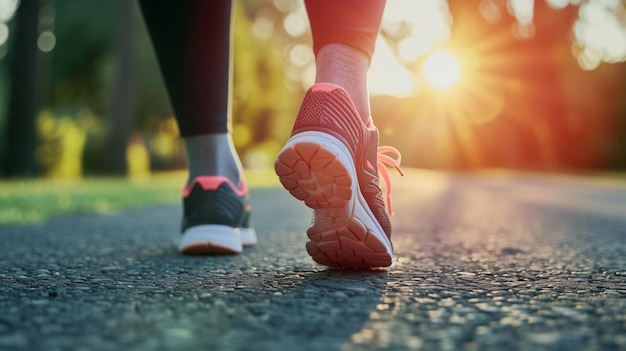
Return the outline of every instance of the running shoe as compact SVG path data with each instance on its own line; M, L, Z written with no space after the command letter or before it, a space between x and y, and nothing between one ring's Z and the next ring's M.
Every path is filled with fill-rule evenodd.
M384 164L393 165L399 172L400 154L396 149L390 147L378 148L378 131L370 119L367 124L363 122L347 92L339 86L328 83L320 83L312 86L306 93L290 138L279 154L275 163L275 170L283 186L295 197L314 210L312 225L307 231L308 241L305 247L315 262L332 267L355 268L386 267L392 265L393 251L391 240L391 225L379 184L378 171L387 182L389 177ZM387 199L390 200L390 182L387 186ZM385 153L393 153L394 158ZM392 208L388 205L389 215Z
M183 191L183 208L184 212L182 226L182 237L179 247L180 251L186 254L234 254L242 252L242 247L255 245L257 241L255 230L250 225L250 212L251 208L247 189L243 180L239 189L228 178L221 176L205 176L195 178Z

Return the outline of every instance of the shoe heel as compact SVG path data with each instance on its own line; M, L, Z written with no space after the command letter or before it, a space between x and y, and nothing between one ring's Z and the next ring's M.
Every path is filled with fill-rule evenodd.
M275 164L275 170L283 187L289 191L291 195L305 203L309 207L316 210L333 212L337 209L346 208L353 197L352 188L353 181L348 171L336 154L327 147L319 143L306 141L297 141L292 143L288 143L279 155Z

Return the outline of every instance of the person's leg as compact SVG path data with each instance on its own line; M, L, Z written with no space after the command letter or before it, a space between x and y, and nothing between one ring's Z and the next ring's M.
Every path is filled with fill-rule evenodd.
M364 122L370 118L369 98L367 84L367 74L375 45L386 0L319 0L305 1L313 38L313 49L316 59L316 83L327 82L336 84L347 90Z
M183 194L184 214L180 249L185 253L207 254L240 252L242 245L252 245L257 242L254 230L249 227L249 206L247 190L242 178L240 162L233 146L230 130L231 60L231 22L232 4L230 0L218 0L214 1L196 0L175 1L171 0L141 0L140 5L152 41L185 147L189 172L189 178Z
M378 154L378 132L370 117L367 83L367 72L374 49L384 6L384 0L311 0L306 3L312 30L317 69L316 83L306 93L290 138L277 157L275 168L282 184L295 197L314 210L314 221L308 232L307 251L316 262L330 266L363 268L368 267L388 266L392 263L391 227L378 182L378 169L386 180L386 168L380 166L381 161L398 167L400 161ZM397 154L397 149L387 148L392 152Z
M230 0L209 1L199 0L174 1L170 0L140 0L141 8L155 49L166 86L185 146L189 170L189 184L198 176L217 175L225 176L238 185L240 174L239 162L233 147L230 134L230 121L231 31L231 17L232 5Z

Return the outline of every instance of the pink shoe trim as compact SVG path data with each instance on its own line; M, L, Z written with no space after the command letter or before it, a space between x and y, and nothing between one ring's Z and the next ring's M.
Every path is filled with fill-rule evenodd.
M193 188L195 184L199 184L205 190L216 190L223 183L227 183L235 193L239 196L245 196L247 193L247 189L245 181L241 180L241 187L238 189L231 180L226 177L222 176L200 176L193 179L191 183L183 189L183 197L187 197Z
M331 92L338 89L346 91L345 90L345 89L338 85L331 83L326 82L322 82L320 83L316 83L309 88L313 91L322 91Z

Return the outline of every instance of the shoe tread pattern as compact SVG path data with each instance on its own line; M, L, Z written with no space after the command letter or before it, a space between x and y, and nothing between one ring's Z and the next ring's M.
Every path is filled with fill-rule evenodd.
M275 169L283 186L295 197L314 210L314 224L306 231L310 240L305 246L315 262L332 267L357 268L383 267L391 265L391 257L384 245L359 219L353 216L352 194L353 188L358 189L358 184L353 185L353 180L346 168L334 153L323 146L312 142L299 142L285 148L277 158Z

